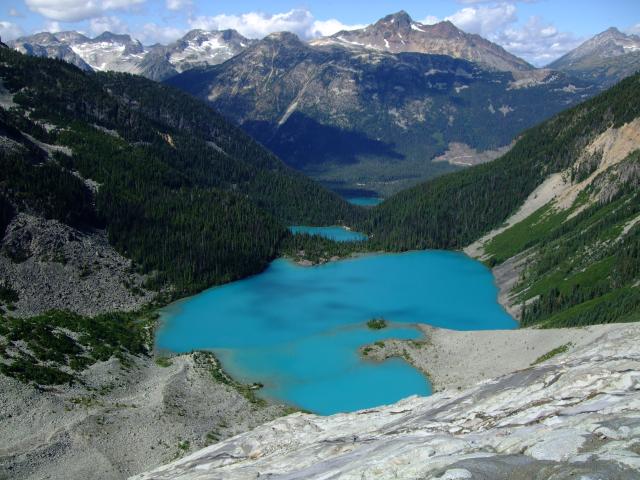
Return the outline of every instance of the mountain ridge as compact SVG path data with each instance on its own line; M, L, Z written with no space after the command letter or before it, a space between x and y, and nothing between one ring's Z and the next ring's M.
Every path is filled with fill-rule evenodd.
M607 87L640 70L640 36L623 33L615 27L610 28L596 35L548 65L548 68L559 70L589 81L596 82Z
M393 53L417 53L445 55L479 63L489 68L504 71L526 71L535 69L530 64L478 35L465 33L448 20L431 25L415 22L404 10L383 18L363 29L342 31L331 36L311 41L311 45L322 45L339 44L353 48L366 48Z
M306 44L290 32L270 35L223 64L187 71L165 81L213 105L292 166L327 184L343 183L340 187L355 188L360 184L387 195L419 180L457 168L447 163L430 161L446 152L450 145L458 143L479 151L493 150L510 144L520 132L563 108L596 93L589 84L549 70L527 70L508 72L484 68L479 64L449 56L407 52L393 53L373 49L351 48L342 44Z
M60 58L88 71L117 71L142 75L155 80L161 80L193 67L218 64L234 56L255 41L243 37L236 30L207 31L195 29L188 32L181 38L167 45L154 45L146 47L128 34L117 34L107 31L93 38L74 31L69 31L54 33L44 32L10 41L8 45L22 53L53 58Z

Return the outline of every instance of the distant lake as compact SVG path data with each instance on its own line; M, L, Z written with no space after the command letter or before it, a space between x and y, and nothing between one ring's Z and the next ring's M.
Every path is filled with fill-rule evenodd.
M345 200L355 205L366 207L371 207L376 206L383 202L384 198L370 197L350 197Z
M361 233L349 230L341 226L318 227L308 226L291 226L289 228L291 232L295 234L304 233L311 235L317 235L336 241L341 242L360 241L367 240L367 236Z
M162 312L162 325L157 336L157 348L177 352L188 352L195 349L207 349L216 352L228 373L245 382L260 382L266 385L260 395L322 414L350 411L391 403L413 394L426 395L431 394L431 387L423 375L400 358L377 364L360 358L356 349L363 344L393 338L418 338L421 334L411 325L417 322L457 330L494 329L509 329L517 326L496 301L497 293L490 271L482 264L457 252L423 251L398 254L376 255L330 263L315 267L302 267L283 259L274 261L263 274L211 289L193 297L172 304ZM366 320L381 316L392 322L388 328L376 331L366 328Z

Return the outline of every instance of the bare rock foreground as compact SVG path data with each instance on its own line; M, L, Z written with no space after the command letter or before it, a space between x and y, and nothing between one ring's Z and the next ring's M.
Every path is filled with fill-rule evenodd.
M396 404L360 412L323 417L299 413L275 420L248 432L211 446L152 472L133 477L137 480L163 479L337 479L492 479L638 479L640 474L640 326L630 325L625 328L612 329L588 344L535 366L488 381L462 391L447 391L425 398L411 397Z

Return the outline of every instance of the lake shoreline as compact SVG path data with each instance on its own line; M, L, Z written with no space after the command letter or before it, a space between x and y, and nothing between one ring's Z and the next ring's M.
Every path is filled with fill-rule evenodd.
M522 328L511 330L486 330L460 331L438 328L425 324L415 324L425 337L419 340L402 340L392 339L376 344L368 344L360 347L359 352L362 358L371 361L382 362L390 358L402 358L425 375L433 386L433 393L448 390L460 390L488 380L529 368L538 360L554 351L562 351L558 354L568 353L590 343L611 331L626 328L627 324L620 323L575 328L547 329Z
M352 411L388 403L412 394L427 395L431 390L422 373L405 362L393 362L379 367L360 363L357 354L360 345L396 337L418 340L422 332L411 327L411 333L396 334L394 325L412 325L425 318L431 319L434 325L457 329L510 329L518 326L496 301L497 293L490 270L459 252L427 250L380 255L369 252L351 261L334 262L319 269L299 268L292 260L278 259L261 275L213 289L164 311L169 312L156 336L156 346L161 350L179 352L228 349L234 350L234 365L222 360L231 375L247 371L247 378L267 385L263 393L317 412ZM383 316L392 322L392 328L373 332L363 327L366 320ZM354 330L336 329L343 326L360 327ZM379 389L379 385L389 382L391 388ZM272 382L271 377L284 379L280 383ZM459 291L465 291L461 302ZM238 329L245 333L239 338Z

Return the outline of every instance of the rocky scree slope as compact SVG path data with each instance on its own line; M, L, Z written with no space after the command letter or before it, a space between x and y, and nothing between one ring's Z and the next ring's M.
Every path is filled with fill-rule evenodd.
M77 383L36 389L15 379L0 375L0 478L65 480L91 478L105 480L119 480L174 460L194 451L267 422L292 410L284 406L267 404L245 395L248 387L224 381L217 362L211 355L194 353L156 361L148 357L128 357L128 368L122 369L121 361L114 358L94 364L81 373Z
M589 84L552 71L526 70L527 76L509 71L501 71L451 56L419 53L395 53L369 48L352 48L341 43L306 44L289 32L269 35L223 64L200 69L192 69L166 81L208 102L277 154L288 164L323 182L339 184L346 188L360 186L387 193L455 168L447 163L431 161L446 152L452 142L483 151L508 145L523 130L596 93ZM390 28L402 28L393 23Z
M340 414L328 417L300 414L291 415L210 447L149 473L133 477L137 480L190 479L195 480L269 478L277 479L364 478L442 479L548 479L576 477L629 479L636 478L640 469L639 435L640 401L640 327L634 325L610 333L583 348L527 369L482 383L465 391L439 393L427 398L409 398L396 404L350 414Z

